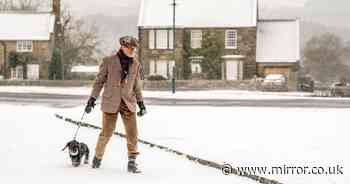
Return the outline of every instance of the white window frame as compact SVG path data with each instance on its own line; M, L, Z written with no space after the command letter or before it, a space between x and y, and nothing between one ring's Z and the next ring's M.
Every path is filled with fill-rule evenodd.
M173 49L174 47L174 38L173 40L174 36L172 28L171 30L168 30L168 49Z
M175 61L173 60L150 60L149 67L149 74L150 76L159 75L163 76L163 77L168 79L172 77L173 75L173 68L175 65Z
M156 48L159 49L168 49L168 30L156 30Z
M156 29L152 30L149 30L148 35L149 33L149 49L173 49L174 45L174 39L173 30L171 29Z
M149 74L152 75L156 75L157 72L156 67L157 69L156 62L154 60L150 60L149 67L149 71L150 69Z
M197 49L202 47L202 30L191 30L191 48L193 49Z
M232 30L226 30L225 37L225 48L228 49L237 49L238 43L238 34L237 30L236 30L230 29Z
M149 30L149 49L154 49L155 47L155 31L153 30Z
M20 66L16 66L15 68L11 68L11 79L14 80L23 80L24 78L24 70L22 65L18 65Z
M17 52L33 52L33 41L31 40L18 40L16 44L16 48Z

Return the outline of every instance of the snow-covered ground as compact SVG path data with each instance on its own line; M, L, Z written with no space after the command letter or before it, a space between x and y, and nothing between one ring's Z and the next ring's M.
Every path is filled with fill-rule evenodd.
M205 90L201 91L177 91L176 94L173 94L169 91L143 91L145 97L165 98L170 99L287 99L314 98L312 93L292 92L272 92L250 91L228 90ZM0 86L0 92L21 93L35 93L58 94L81 95L89 95L92 87L51 87L29 86ZM328 99L326 98L318 98L321 99Z
M278 166L282 165L295 166L331 166L339 164L343 166L345 175L266 175L267 178L278 179L282 183L305 184L313 183L322 184L344 184L350 182L350 177L346 170L350 165L348 141L350 137L349 130L348 116L350 109L301 109L222 107L194 107L148 106L148 114L144 117L139 119L140 138L164 145L206 159L218 162L227 162L237 166ZM192 163L183 158L164 152L140 145L141 155L139 161L142 167L143 174L135 176L126 173L126 148L125 141L116 137L109 143L102 167L98 170L94 170L87 166L72 168L69 162L68 154L60 151L64 144L71 139L75 131L75 127L55 118L54 112L80 120L83 108L57 109L38 106L16 106L0 104L1 117L0 154L0 183L60 183L165 183L234 183L241 184L256 183L250 180L235 176L223 176L221 172ZM82 128L78 139L88 144L92 152L99 132L91 129ZM94 111L86 117L84 121L100 126L101 114L97 106ZM119 118L117 131L124 132Z

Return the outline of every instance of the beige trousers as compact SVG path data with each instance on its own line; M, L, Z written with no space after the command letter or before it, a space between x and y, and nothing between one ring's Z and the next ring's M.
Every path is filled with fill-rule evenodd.
M112 136L114 132L116 127L116 124L118 117L119 112L121 116L122 117L126 134L127 144L128 156L134 155L138 155L139 153L137 149L138 133L137 129L136 114L135 112L131 112L128 108L124 101L122 100L119 108L117 112L115 113L107 113L103 112L102 129L102 130L98 138L98 139L95 151L95 155L98 159L102 159L103 155L104 155L107 144Z

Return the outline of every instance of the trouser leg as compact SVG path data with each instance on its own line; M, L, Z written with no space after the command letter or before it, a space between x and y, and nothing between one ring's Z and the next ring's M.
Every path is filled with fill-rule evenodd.
M139 154L138 149L138 134L136 117L136 113L130 111L124 101L122 100L120 108L120 113L122 117L126 134L127 144L128 154L129 156L133 155L137 155Z
M116 113L103 113L102 130L98 138L98 139L95 151L96 155L95 155L98 159L102 159L103 156L106 148L107 144L109 141L115 130L117 119L118 114Z

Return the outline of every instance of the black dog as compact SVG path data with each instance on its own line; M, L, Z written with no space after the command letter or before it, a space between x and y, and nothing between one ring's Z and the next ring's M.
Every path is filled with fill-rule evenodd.
M88 164L89 162L89 151L90 153L88 146L84 143L79 143L78 141L74 140L69 142L68 142L64 148L61 150L64 151L68 146L69 151L69 155L71 159L72 163L72 164L74 167L78 167L81 163L82 158L83 156L85 157L84 162L84 164Z

